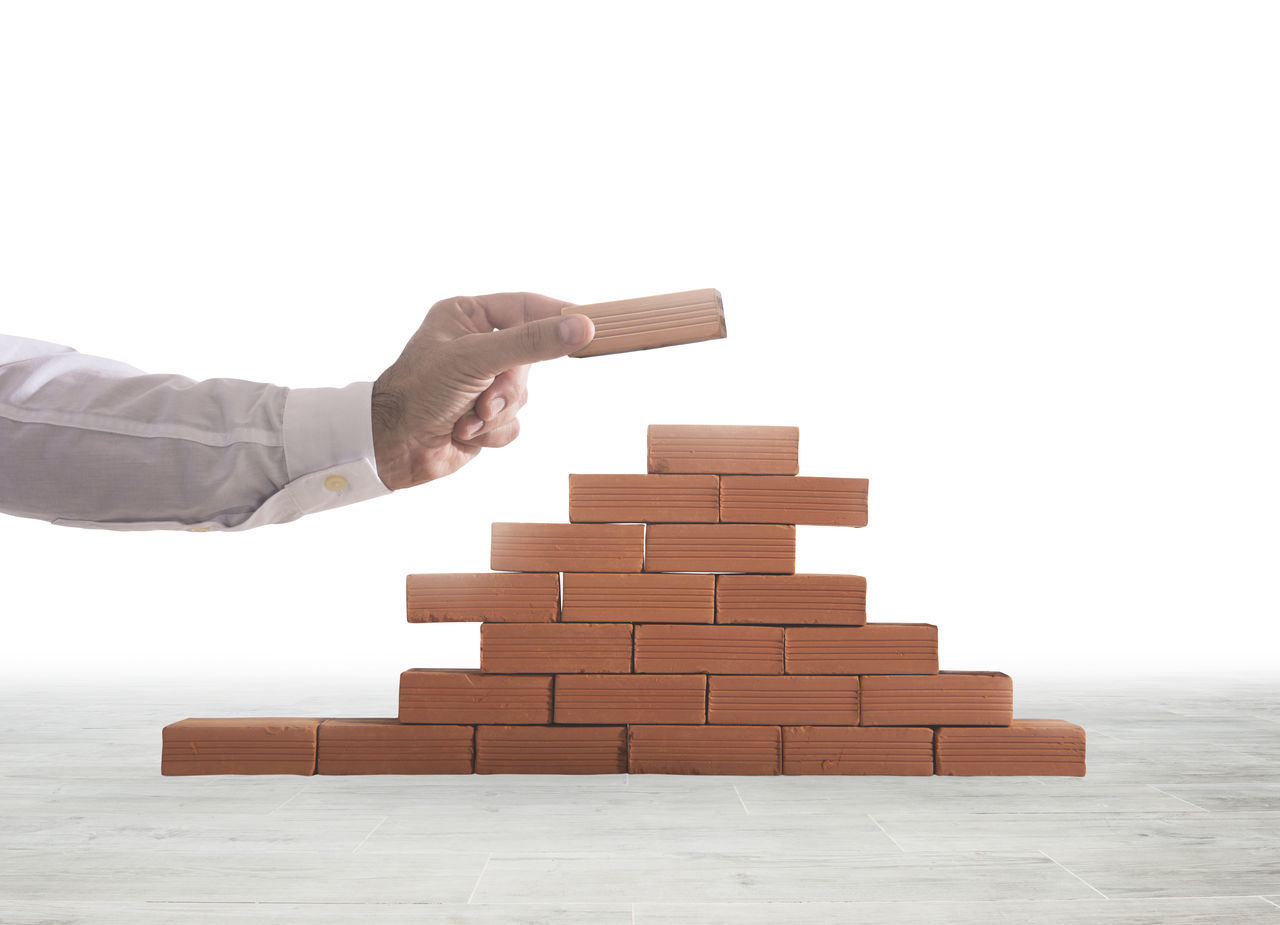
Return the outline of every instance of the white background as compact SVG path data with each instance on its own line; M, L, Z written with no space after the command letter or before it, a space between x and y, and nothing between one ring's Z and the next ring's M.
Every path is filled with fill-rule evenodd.
M393 693L402 668L479 664L475 626L409 626L403 617L406 572L487 570L490 521L566 519L567 472L643 472L648 423L798 424L802 474L870 477L871 525L864 530L800 527L799 570L866 574L871 620L937 622L944 668L1007 670L1013 677L1273 669L1277 664L1277 257L1280 253L1279 29L1274 5L1237 3L239 3L36 3L0 6L0 328L162 371L316 386L373 378L394 358L430 303L453 294L529 289L580 303L715 286L723 293L730 337L720 342L538 367L521 438L448 479L375 501L244 534L106 533L3 518L3 673L10 678L275 677L313 686L356 675Z

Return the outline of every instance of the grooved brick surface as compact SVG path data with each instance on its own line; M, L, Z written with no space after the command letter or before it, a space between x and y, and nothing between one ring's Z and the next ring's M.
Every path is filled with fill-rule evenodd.
M712 724L855 725L859 724L859 677L767 675L729 676L711 675L708 679L707 721Z
M630 773L765 775L779 774L781 767L781 748L779 726L746 726L630 725L628 729L628 756Z
M798 428L786 426L650 425L647 432L648 454L648 471L652 473L769 474L778 475L795 475L798 471Z
M911 727L842 726L783 726L783 774L878 775L932 775L934 768L934 732L931 728Z
M162 733L162 753L161 774L169 776L222 774L282 774L313 775L316 767L317 730L322 718L274 718L190 718L164 726Z
M853 575L804 573L785 575L716 575L716 623L789 625L860 625L866 622L865 606L867 583L865 577Z
M721 522L778 523L861 527L867 524L868 479L862 478L840 478L785 476L725 476L720 481L720 518Z
M476 773L591 774L625 773L627 769L625 726L480 725L476 729Z
M896 726L933 725L982 726L1008 726L1012 720L1012 679L1003 673L943 671L936 675L862 675L862 724Z
M559 613L559 575L555 573L485 573L410 574L406 578L407 614L408 622L486 621L491 622L544 622L557 620Z
M568 674L556 676L554 722L559 723L677 723L700 724L705 721L706 676L701 674L655 674L645 675L601 674L593 675Z
M645 527L641 524L576 524L494 523L492 527L491 568L497 570L523 572L640 572L643 564Z
M857 627L789 627L785 628L786 673L800 674L936 674L938 670L938 643L937 626L930 624L891 623L868 623Z
M400 724L397 719L374 718L370 719L325 719L319 728L316 772L323 775L392 774L471 774L473 769L473 726L466 725Z
M654 624L636 626L634 670L638 672L676 673L691 672L730 674L782 674L784 666L783 629L777 627L702 625L673 625Z
M426 668L407 670L401 674L399 705L399 722L406 723L454 724L459 723L545 724L551 722L552 704L552 675L492 675L469 669Z
M576 357L585 357L692 343L726 337L726 329L721 295L716 289L703 289L602 303L566 306L561 314L584 314L591 318L595 326L595 336L587 346L570 355Z
M937 743L937 773L943 775L1002 775L1085 776L1085 736L1083 728L1065 721L1050 719L1014 719L1008 727L939 728Z
M716 523L719 519L719 478L714 475L680 475L644 474L624 475L570 474L569 479L569 520L576 523L622 523L631 522Z
M644 570L650 572L742 572L793 573L795 565L795 527L791 525L761 524L654 524L649 527L646 534Z
M705 574L621 573L570 573L563 576L563 604L562 621L567 622L712 623L715 615L715 575Z
M557 623L542 624L481 623L481 670L485 673L528 674L549 674L559 672L630 672L632 668L632 625L616 623Z

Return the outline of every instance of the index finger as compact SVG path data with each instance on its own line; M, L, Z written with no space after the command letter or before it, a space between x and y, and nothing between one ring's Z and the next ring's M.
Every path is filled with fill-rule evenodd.
M547 318L560 316L562 308L574 304L536 293L522 292L513 293L496 293L472 297L491 327L500 330Z

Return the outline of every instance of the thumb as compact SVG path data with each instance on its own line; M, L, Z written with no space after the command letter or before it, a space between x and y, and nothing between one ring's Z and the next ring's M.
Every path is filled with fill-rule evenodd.
M513 368L535 362L561 357L580 349L594 338L594 325L586 315L570 314L561 317L552 317L488 333L469 334L457 341L465 361L475 372L491 377Z

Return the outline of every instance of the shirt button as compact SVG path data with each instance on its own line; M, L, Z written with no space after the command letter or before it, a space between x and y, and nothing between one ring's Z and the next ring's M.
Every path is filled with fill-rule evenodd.
M348 487L348 480L344 477L340 475L331 475L324 480L324 487L328 490L334 492L338 492L343 490Z

